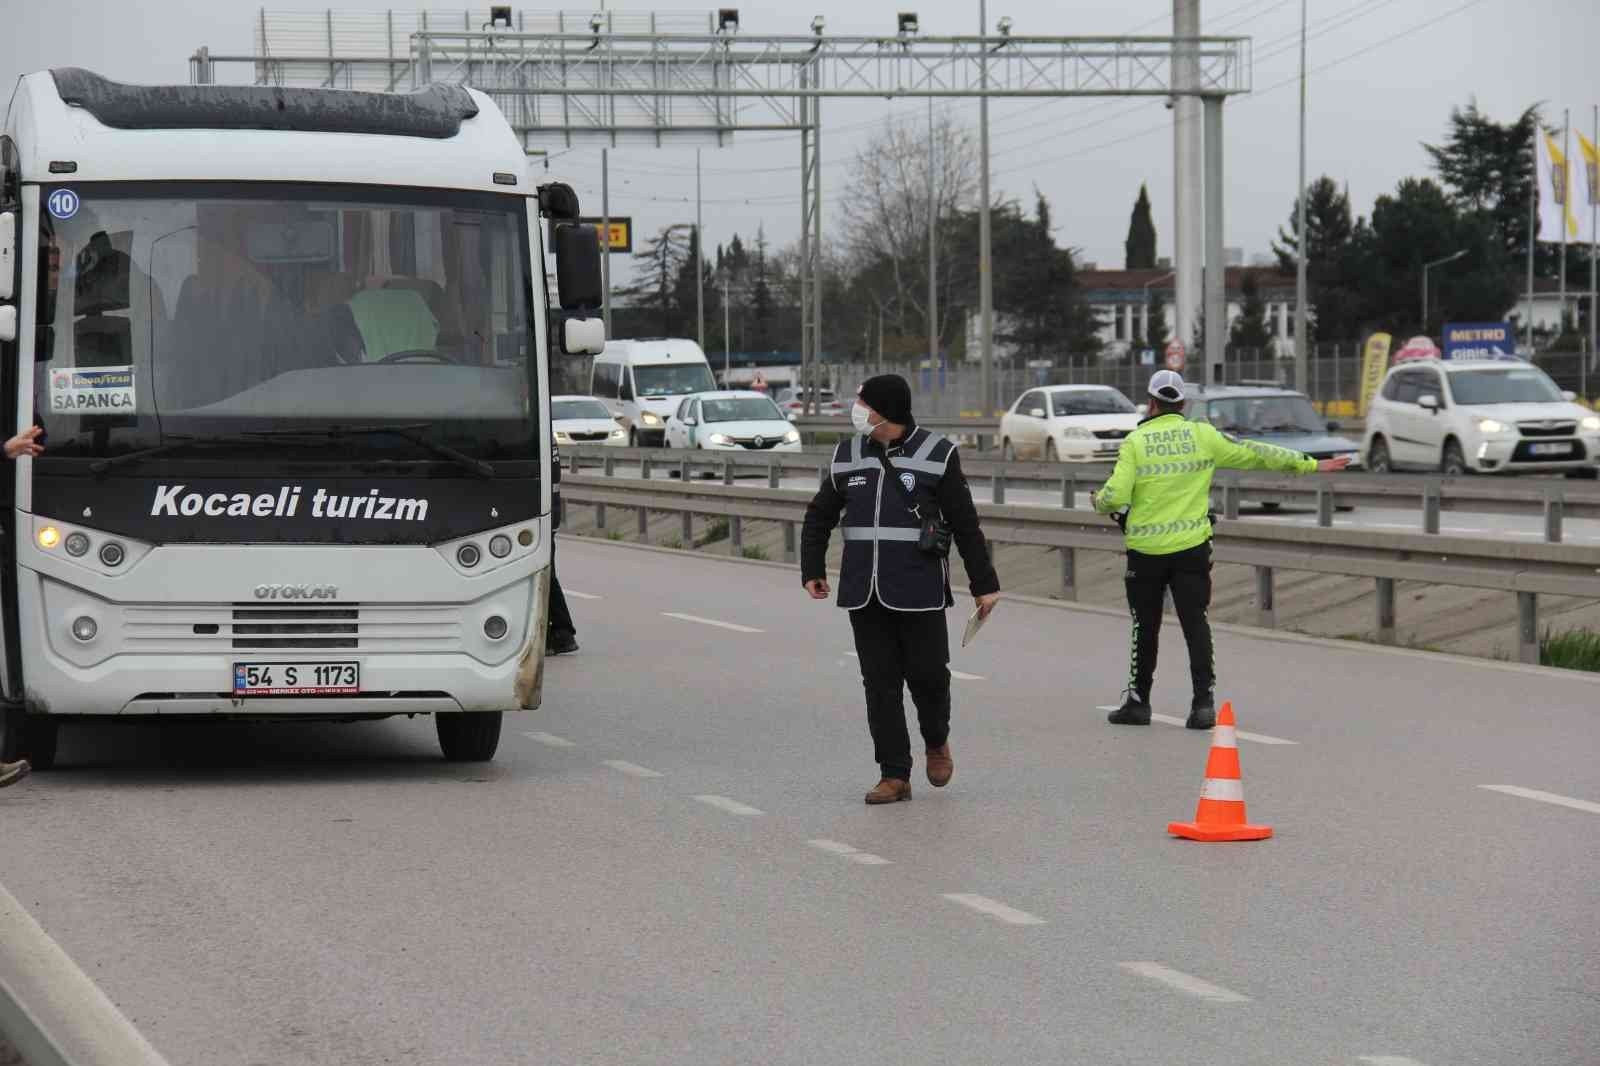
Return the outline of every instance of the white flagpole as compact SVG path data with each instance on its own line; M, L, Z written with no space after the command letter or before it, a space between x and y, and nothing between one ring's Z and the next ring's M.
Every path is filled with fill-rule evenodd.
M1568 216L1572 201L1570 154L1570 109L1564 109L1562 153L1563 185L1564 198L1560 206L1560 227L1561 235L1559 277L1560 294L1558 336L1564 334L1567 305L1567 260Z
M1600 104L1596 104L1593 110L1591 149L1595 152L1596 182L1590 183L1587 163L1582 171L1591 208L1591 255L1589 316L1590 334L1589 352L1583 363L1584 379L1581 385L1584 400L1588 400L1586 374L1590 361L1595 359L1600 342L1600 292Z
M1527 314L1524 326L1525 342L1528 349L1528 358L1532 358L1534 343L1533 327L1535 314L1534 291L1535 251L1539 230L1536 209L1540 192L1538 169L1538 140L1543 134L1542 126L1536 115L1533 130L1534 145L1531 161L1533 173L1530 185L1528 250L1527 259Z

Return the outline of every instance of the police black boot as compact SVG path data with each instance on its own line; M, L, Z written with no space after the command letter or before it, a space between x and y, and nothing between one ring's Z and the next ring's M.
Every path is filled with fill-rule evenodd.
M1148 701L1141 698L1138 693L1130 689L1125 691L1122 705L1108 715L1107 722L1117 725L1150 725L1152 710Z
M1192 703L1191 711L1185 724L1187 728L1197 730L1207 730L1213 728L1216 718L1213 698L1209 695L1195 697Z

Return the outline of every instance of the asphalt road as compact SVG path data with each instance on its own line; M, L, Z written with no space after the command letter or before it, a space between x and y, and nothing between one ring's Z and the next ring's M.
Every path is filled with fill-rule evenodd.
M1236 703L1249 813L1278 832L1261 844L1200 845L1168 838L1165 823L1192 816L1209 742L1179 727L1110 728L1095 707L1117 698L1128 636L1122 620L1102 613L1007 602L971 648L956 653L955 782L936 792L917 776L913 803L867 809L859 797L875 781L846 618L803 597L793 570L564 540L558 554L584 648L550 664L544 710L511 717L498 760L481 767L442 764L427 719L351 725L84 726L63 734L62 768L0 794L0 879L174 1064L875 1063L1523 1064L1593 1066L1600 1040L1600 711L1590 679L1360 646L1221 634L1222 693ZM1169 628L1157 712L1184 714L1182 643Z

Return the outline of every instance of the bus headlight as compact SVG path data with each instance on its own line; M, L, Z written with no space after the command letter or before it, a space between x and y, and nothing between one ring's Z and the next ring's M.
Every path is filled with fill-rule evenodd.
M61 541L60 530L53 526L46 526L37 531L37 541L40 547L46 549L54 549Z
M503 639L508 631L508 621L501 615L491 615L483 624L484 633L488 639L497 641Z
M464 568L473 568L481 561L481 551L475 544L467 543L460 546L457 553L457 561Z
M96 637L98 630L97 624L93 618L86 615L77 617L70 626L73 637L81 643L88 643Z
M82 557L87 553L90 547L89 537L81 531L74 531L65 538L64 545L66 552L73 557Z
M511 553L512 545L510 538L503 534L497 534L489 540L489 553L497 559L503 559Z
M99 557L102 564L109 568L114 568L120 565L126 558L126 551L120 543L111 540L102 546L99 553Z

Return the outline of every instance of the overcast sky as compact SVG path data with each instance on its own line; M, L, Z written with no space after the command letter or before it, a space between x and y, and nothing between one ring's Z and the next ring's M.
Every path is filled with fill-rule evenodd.
M1359 213L1406 175L1428 173L1421 142L1442 137L1450 108L1475 97L1481 107L1502 121L1537 101L1556 122L1565 106L1586 131L1600 94L1600 3L1588 0L1310 0L1309 174L1326 173L1348 184ZM1170 114L1159 101L996 101L991 108L994 188L1030 204L1035 185L1050 198L1060 242L1103 267L1121 267L1129 211L1141 181L1151 187L1161 255L1172 254L1172 139ZM9 87L21 73L61 65L83 66L123 81L186 82L189 56L202 44L217 52L249 53L257 6L242 0L79 0L51 5L11 2L0 42L0 83ZM1231 101L1226 108L1226 244L1263 254L1292 205L1296 178L1298 0L1202 0L1202 32L1247 35L1254 39L1254 94ZM792 239L800 226L798 203L746 205L746 198L798 193L798 172L752 175L747 171L798 162L797 137L766 134L703 153L707 246L741 233L748 238L761 222L778 244ZM612 212L633 215L638 233L694 218L694 150L633 148L612 151ZM1170 0L990 0L990 20L1009 14L1018 33L1085 35L1171 32ZM812 14L824 14L830 33L892 33L895 4L815 0L810 6L742 0L740 20L749 33L807 33ZM850 103L823 104L824 189L829 198L848 194L849 159L872 137L874 120L891 112L924 117L926 102ZM974 33L978 19L976 2L906 0L898 6L918 10L925 34ZM599 150L577 150L555 158L551 169L578 186L587 210L599 212ZM940 104L976 127L976 103ZM611 3L618 10L651 10L648 4ZM383 10L374 4L338 10Z

